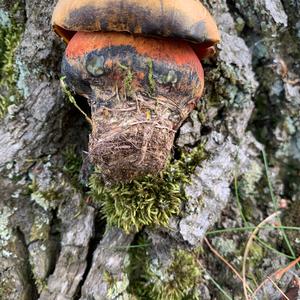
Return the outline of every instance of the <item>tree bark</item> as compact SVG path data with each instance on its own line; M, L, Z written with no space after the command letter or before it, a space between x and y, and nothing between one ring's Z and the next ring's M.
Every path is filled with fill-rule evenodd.
M265 203L271 203L267 189L259 191L264 181L264 166L260 150L265 149L270 161L269 175L274 188L275 197L286 198L292 203L300 202L300 115L300 29L299 16L300 2L296 0L219 0L208 0L204 2L218 23L222 38L216 58L204 62L206 89L202 101L181 128L175 145L180 148L191 148L203 144L208 157L197 165L190 183L184 187L188 201L183 205L181 216L172 218L168 228L148 227L135 234L125 234L121 229L110 227L98 219L98 209L88 204L88 193L76 190L64 172L65 159L64 150L73 144L81 154L87 149L89 128L81 114L64 97L59 84L61 58L65 47L52 31L50 21L56 0L25 0L19 4L18 14L13 14L11 0L2 0L0 14L24 23L24 31L15 56L15 62L18 75L17 86L24 100L19 104L10 106L6 115L0 122L0 290L0 299L134 299L128 288L130 277L128 272L130 244L141 234L146 234L151 242L149 251L152 263L159 262L156 272L162 274L168 269L176 248L191 252L200 247L208 230L216 223L225 227L242 226L243 221L237 211L232 181L238 177L241 200L250 202L256 220L276 209ZM203 299L222 299L206 278L197 287ZM229 278L226 288L233 291L231 296L242 297L241 285L227 273L224 278ZM204 255L200 262L213 274L216 259ZM280 299L280 293L268 284L264 291L270 299ZM269 261L263 271L270 272L273 263ZM113 289L109 283L108 275L114 278ZM287 263L285 259L278 260L275 266ZM293 275L287 275L286 287Z

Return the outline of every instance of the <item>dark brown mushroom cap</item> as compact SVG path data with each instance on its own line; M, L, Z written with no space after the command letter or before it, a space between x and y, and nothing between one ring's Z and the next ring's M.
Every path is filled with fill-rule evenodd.
M52 22L55 31L68 42L75 33L79 31L108 31L127 32L147 36L154 36L183 39L198 44L204 44L207 46L211 46L219 42L220 38L216 24L213 18L205 7L197 0L96 0L59 0L54 10Z

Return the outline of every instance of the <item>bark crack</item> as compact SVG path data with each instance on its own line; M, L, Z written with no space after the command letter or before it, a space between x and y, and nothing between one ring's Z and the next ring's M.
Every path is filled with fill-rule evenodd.
M81 298L82 294L82 288L85 282L92 267L93 263L93 257L96 250L102 239L104 234L104 230L106 226L105 222L95 214L94 222L95 226L95 236L90 239L88 247L88 253L86 259L86 263L87 263L85 271L79 284L78 285L77 291L74 297L74 300L78 300Z
M37 300L39 296L38 291L37 284L36 286L34 275L30 261L30 256L28 248L28 246L26 242L25 236L22 230L18 227L16 230L16 235L20 242L21 248L22 246L24 270L26 273L27 284L30 288L28 293L30 294L28 298L29 299L33 300Z
M61 232L61 220L58 216L58 209L54 209L52 214L52 218L50 226L51 229L50 234L50 239L51 239L54 246L55 251L52 253L51 262L48 275L47 278L53 274L59 257L61 250L61 243L62 239Z

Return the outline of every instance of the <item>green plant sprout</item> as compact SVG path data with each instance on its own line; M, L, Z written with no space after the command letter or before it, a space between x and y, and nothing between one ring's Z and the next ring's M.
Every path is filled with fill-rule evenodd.
M84 116L86 120L90 125L92 127L93 124L92 121L88 116L78 105L74 97L71 92L68 88L65 82L65 77L61 77L60 80L60 82L62 89L70 103L72 103L79 111Z
M153 70L153 64L152 60L148 60L147 65L148 63L148 76L149 90L149 94L152 95L154 94L156 88L156 84L154 79Z

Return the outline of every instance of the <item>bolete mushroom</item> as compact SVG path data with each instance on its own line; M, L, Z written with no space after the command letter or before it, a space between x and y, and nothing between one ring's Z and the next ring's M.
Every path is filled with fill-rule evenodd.
M219 34L214 20L201 3L195 0L154 0L150 1L142 0L115 1L101 0L60 0L55 8L52 21L54 29L68 44L63 58L62 71L66 78L67 84L76 92L87 98L91 107L93 124L89 145L89 154L91 162L100 167L103 178L108 182L120 182L128 181L147 174L156 174L164 168L172 147L176 131L192 110L201 96L204 86L204 74L199 58L208 55L213 51L210 47L219 41Z

